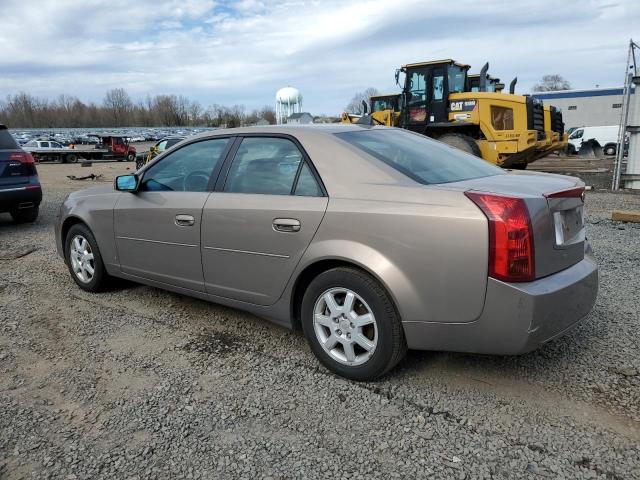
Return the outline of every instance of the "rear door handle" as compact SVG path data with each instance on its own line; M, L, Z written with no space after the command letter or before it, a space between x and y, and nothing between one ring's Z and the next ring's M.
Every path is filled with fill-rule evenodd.
M296 219L286 218L277 218L273 220L273 229L279 232L291 233L300 231L301 227L300 221Z
M179 214L175 216L175 224L178 226L193 226L195 223L195 219L193 216L184 214Z

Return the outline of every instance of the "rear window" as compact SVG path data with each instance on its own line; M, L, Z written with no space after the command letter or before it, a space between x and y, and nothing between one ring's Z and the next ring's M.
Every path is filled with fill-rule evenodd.
M16 142L7 129L0 129L0 150L5 149L17 149L19 148Z
M503 170L486 162L479 158L456 149L422 135L398 129L381 130L369 130L335 133L341 139L369 154L416 181L423 184L430 184L447 183L488 176L503 174Z

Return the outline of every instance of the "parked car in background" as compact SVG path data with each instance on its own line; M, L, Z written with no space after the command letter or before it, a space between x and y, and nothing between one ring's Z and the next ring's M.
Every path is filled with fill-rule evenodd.
M31 222L36 220L42 198L42 191L33 157L30 153L22 150L9 132L6 126L0 124L0 212L9 212L16 223Z
M600 126L582 127L574 128L569 135L568 142L569 153L578 153L583 143L591 140L593 147L601 148L603 153L608 156L612 156L616 154L618 142L619 125L613 125L611 126Z
M400 361L407 348L501 354L517 354L530 351L573 328L593 307L598 289L598 271L586 238L583 219L584 183L573 177L527 172L508 172L471 155L421 135L399 129L350 125L259 127L213 131L190 138L162 154L134 174L117 177L115 184L72 193L63 203L55 231L57 247L78 287L93 292L104 289L111 277L119 277L243 309L289 327L301 327L315 355L331 370L350 379L369 380L384 374Z
M136 155L136 169L140 169L146 163L150 161L158 155L169 149L180 142L187 137L181 136L169 136L171 137L166 137L160 140L154 145L149 149L151 150L145 152L141 152Z
M75 163L78 159L78 152L75 150L64 146L57 142L53 141L31 140L23 146L23 150L30 152L35 160L39 162L48 161L60 161L63 163Z

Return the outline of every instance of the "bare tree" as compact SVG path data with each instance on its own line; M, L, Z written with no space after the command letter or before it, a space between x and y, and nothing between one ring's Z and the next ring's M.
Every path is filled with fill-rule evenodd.
M558 74L552 74L548 75L544 75L539 83L533 86L533 91L538 92L552 91L565 90L571 89L571 83Z
M190 103L189 109L190 125L194 126L199 124L202 120L202 115L203 111L202 107L199 102L195 101Z
M370 112L370 97L374 96L379 94L379 92L375 87L370 87L362 92L357 92L350 101L345 108L345 111L352 114L357 114L359 115L364 113L363 108L362 101L366 101Z
M130 121L130 114L133 109L133 104L127 92L122 88L117 88L108 91L104 98L103 105L104 107L111 116L115 127L126 126Z

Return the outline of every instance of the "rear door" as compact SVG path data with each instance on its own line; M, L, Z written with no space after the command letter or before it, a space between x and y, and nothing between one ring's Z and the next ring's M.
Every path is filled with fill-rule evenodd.
M234 157L225 169L227 174L221 177L215 191L208 199L204 207L202 222L202 255L206 291L211 294L261 305L271 305L278 300L295 268L316 232L326 210L328 199L312 164L299 144L291 138L276 136L248 136L239 140Z
M5 189L15 187L19 187L24 184L28 183L29 177L29 173L26 166L22 162L16 158L12 158L12 154L21 153L18 145L6 128L0 129L0 188Z
M114 210L114 230L121 270L125 273L196 291L204 291L200 246L200 234L203 207L219 172L231 142L230 138L214 138L191 143L167 155L143 173L138 193L121 193Z

